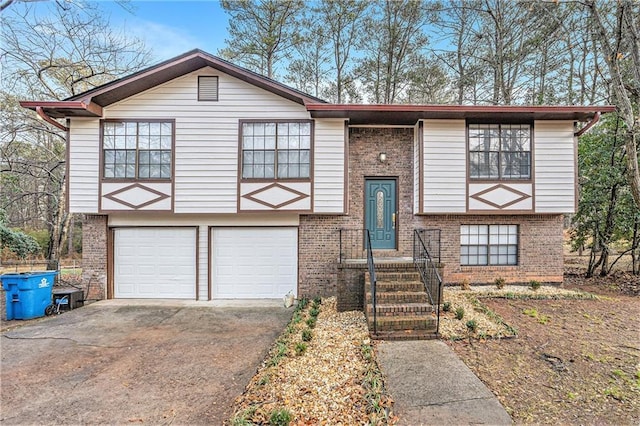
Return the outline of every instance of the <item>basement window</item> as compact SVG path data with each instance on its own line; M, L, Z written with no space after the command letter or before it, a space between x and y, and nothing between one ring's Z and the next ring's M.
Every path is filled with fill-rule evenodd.
M219 84L217 76L198 76L198 101L219 101L218 97L219 95L218 90Z
M461 225L460 230L460 264L464 266L497 265L518 265L518 225Z

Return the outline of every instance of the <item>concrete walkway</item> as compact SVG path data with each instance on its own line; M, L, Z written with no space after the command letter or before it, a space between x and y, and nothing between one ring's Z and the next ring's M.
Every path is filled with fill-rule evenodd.
M400 417L399 425L472 425L484 424L497 425L511 425L513 421L493 394L474 374L445 343L435 340L422 341L404 341L382 342L378 347L378 359L386 380L387 386L394 400L394 413Z

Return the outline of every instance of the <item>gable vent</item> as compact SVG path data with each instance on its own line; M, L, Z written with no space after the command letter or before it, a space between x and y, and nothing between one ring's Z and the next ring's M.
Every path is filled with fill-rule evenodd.
M198 101L218 101L218 76L199 76L198 81Z

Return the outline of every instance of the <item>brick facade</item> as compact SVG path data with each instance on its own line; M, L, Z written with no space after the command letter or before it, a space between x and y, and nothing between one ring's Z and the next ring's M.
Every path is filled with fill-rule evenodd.
M398 194L399 212L397 220L399 250L390 250L376 251L375 256L409 256L412 250L412 236L414 219L413 210L413 128L351 128L349 134L349 197L348 214L340 216L332 215L304 215L300 217L299 238L299 294L309 296L334 296L339 293L351 300L362 300L362 290L352 286L338 290L338 273L336 265L340 254L339 239L340 228L362 229L364 221L364 194L365 178L370 177L396 178L398 182ZM383 164L378 161L379 152L387 153L387 161ZM341 271L343 275L360 279L353 271ZM360 240L355 244L360 246Z
M374 252L375 257L412 257L413 230L417 228L441 228L441 254L445 283L457 283L466 279L473 283L490 283L500 276L508 282L527 282L533 279L543 282L561 283L563 270L562 235L563 215L414 215L413 148L414 128L351 128L349 132L349 202L347 214L342 216L314 215L304 215L300 217L299 238L299 272L300 294L308 296L323 295L340 295L339 306L347 307L361 303L363 295L360 274L350 270L339 270L336 265L339 257L339 229L344 228L362 229L364 225L364 180L369 177L396 178L398 183L398 250L383 250ZM460 266L460 228L461 224L519 224L519 264L515 266ZM383 164L378 161L379 152L387 153L387 161Z
M83 249L82 264L82 280L88 288L85 298L91 300L100 300L106 298L107 275L108 264L107 259L108 242L107 241L108 230L107 225L107 216L99 215L85 215L83 222L83 226L82 245Z
M504 278L508 283L526 283L532 280L548 283L561 283L563 279L563 215L495 215L487 216L447 215L439 216L434 215L419 217L423 222L422 227L437 228L441 230L441 259L445 266L444 275L446 284L459 283L466 279L471 283L491 283L498 277ZM519 225L519 233L518 250L519 264L514 266L460 266L460 226L464 224L514 224Z

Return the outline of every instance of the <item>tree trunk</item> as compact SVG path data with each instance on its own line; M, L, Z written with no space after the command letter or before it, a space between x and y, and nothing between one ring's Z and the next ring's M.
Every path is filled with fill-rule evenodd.
M640 275L640 263L638 257L638 249L640 246L639 223L640 222L637 218L634 223L634 227L632 241L631 260L632 258L632 273L635 275Z
M602 251L599 263L601 264L601 269L599 274L602 278L608 275L610 271L609 264L609 259L610 251L608 246L604 246Z
M67 235L67 256L72 258L75 253L74 247L74 241L73 243L75 228L75 219L72 214L69 214L69 223Z
M599 40L609 72L611 80L611 86L619 113L627 127L627 136L625 140L625 145L627 156L628 179L632 195L636 206L640 209L640 174L636 142L639 130L636 121L631 100L623 79L623 72L620 67L620 61L624 55L617 49L623 38L627 38L631 45L633 63L634 67L640 67L640 55L639 50L640 38L633 22L632 9L632 3L627 0L617 2L617 21L615 39L615 46L610 44L610 36L603 25L598 9L593 1L588 3L592 17L594 38ZM635 70L633 77L639 79L636 83L640 87L640 71Z

